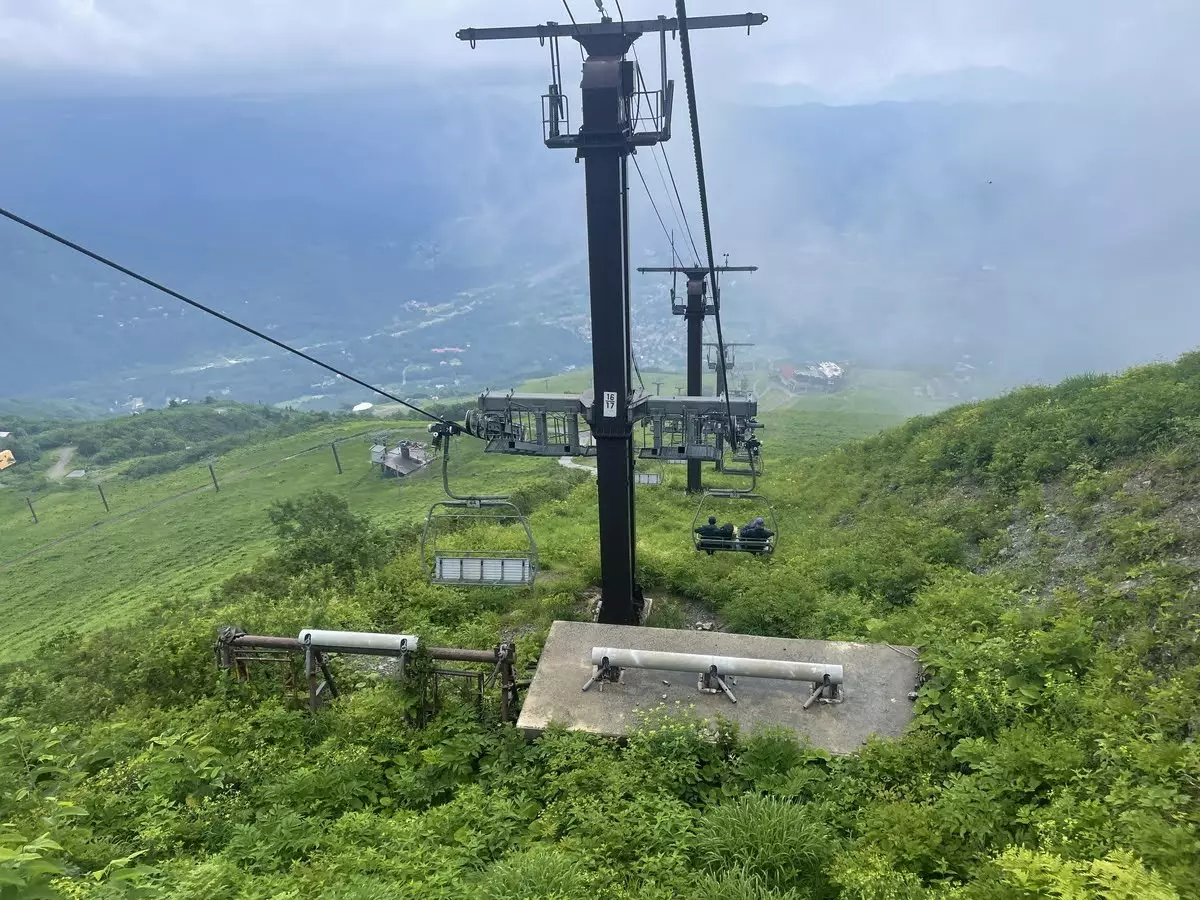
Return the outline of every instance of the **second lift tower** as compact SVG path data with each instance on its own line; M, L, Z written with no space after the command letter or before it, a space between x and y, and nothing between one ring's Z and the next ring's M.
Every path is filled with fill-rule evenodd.
M714 287L712 299L708 295L708 279L710 271L707 266L638 267L638 273L664 273L681 274L686 277L686 300L682 302L676 297L672 287L672 313L684 317L687 324L686 365L687 396L703 396L703 324L706 316L715 316L719 300L718 287ZM701 465L700 460L688 460L687 492L696 494L702 490ZM757 272L757 266L733 266L723 265L714 268L713 272ZM723 374L718 370L718 380L723 380ZM718 395L725 393L718 390Z

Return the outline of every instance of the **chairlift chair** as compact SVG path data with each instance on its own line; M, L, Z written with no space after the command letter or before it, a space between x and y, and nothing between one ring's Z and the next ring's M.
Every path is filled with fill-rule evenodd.
M665 480L665 466L663 460L648 460L644 462L635 460L634 473L634 485L656 487L661 486Z
M711 556L716 552L745 552L763 556L773 554L778 539L779 529L774 510L763 496L753 492L754 482L748 490L711 488L703 492L691 525L694 546L697 551L704 552ZM697 530L702 520L707 518L713 505L711 501L720 499L757 501L766 525L771 534L768 538L748 538L738 534L728 537L721 535L701 534Z
M724 456L717 460L716 470L724 474L748 476L756 479L764 474L764 461L762 453L762 443L752 431L736 444L727 462ZM756 423L752 423L751 430L761 426Z
M723 474L758 477L764 474L763 456L757 447L748 447L744 441L731 455L728 461L723 457L717 461L716 469Z
M519 508L504 495L458 496L450 490L448 482L448 467L451 432L444 426L434 425L444 444L442 451L443 488L449 499L435 502L429 509L421 539L421 553L422 563L431 583L458 586L528 586L534 583L537 566L537 552L530 524ZM520 550L465 550L445 547L439 541L451 528L480 523L499 525L520 524L525 534L525 546Z

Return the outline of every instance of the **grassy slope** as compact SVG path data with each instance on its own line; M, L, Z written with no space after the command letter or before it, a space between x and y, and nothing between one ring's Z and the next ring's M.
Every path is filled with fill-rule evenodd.
M170 474L135 480L100 476L112 511L106 514L94 484L74 484L42 495L35 501L40 521L35 526L20 491L0 491L0 564L67 536L69 540L0 570L0 610L18 623L10 640L0 651L0 659L20 657L64 627L82 631L130 619L152 602L168 597L187 602L253 561L267 548L270 531L264 513L269 503L322 487L348 499L354 510L389 525L420 520L432 502L441 497L440 479L431 471L403 485L378 479L368 465L366 437L338 446L346 474L337 477L331 453L324 448L288 461L278 462L302 450L366 430L408 429L416 439L425 434L423 425L372 420L327 425L286 438L239 449L221 457L215 468L223 491L212 493L206 467L198 464ZM768 451L774 464L811 456L894 423L899 417L882 409L878 395L860 399L842 399L830 410L829 398L813 398L813 408L766 415ZM453 484L480 492L506 491L556 472L556 461L482 456L475 441L456 441ZM589 377L586 372L551 378L551 391L576 391ZM691 520L692 509L681 508L668 514L682 526ZM544 541L546 562L558 558L556 540ZM577 525L594 532L594 520L585 514ZM155 509L123 515L161 500L167 500ZM193 488L202 490L176 499L167 499ZM669 490L682 473L671 472Z
M0 610L15 627L0 657L19 657L64 627L83 631L129 619L152 603L169 597L183 604L249 564L267 548L270 529L264 514L270 503L320 488L347 498L356 510L387 524L417 521L441 492L439 473L427 471L402 484L380 478L368 462L368 444L364 438L338 445L345 474L338 476L330 450L323 449L284 461L301 450L364 430L361 421L323 427L284 439L239 449L222 457L216 467L222 491L213 493L207 468L196 465L175 473L138 480L104 482L112 512L106 514L93 485L50 493L38 501L39 524L34 525L21 495L0 493L0 561L5 561L63 537L76 536L0 570ZM462 487L492 490L506 486L490 479L495 472L517 481L551 471L552 461L482 458L477 448L465 443L455 468ZM122 518L122 514L197 487L202 490ZM394 423L378 423L381 430L401 431ZM409 436L420 437L425 429L412 424ZM235 474L258 465L254 472Z
M412 630L452 645L489 646L499 630L519 631L521 660L531 658L550 618L580 614L580 592L596 574L594 484L582 483L566 499L541 498L532 517L549 577L531 592L460 592L425 585L410 551L346 584L317 569L283 579L267 565L204 604L167 610L138 634L110 632L7 670L0 717L0 773L19 790L0 792L0 814L29 836L47 828L67 849L38 851L89 871L141 849L146 891L157 881L173 896L454 897L844 897L856 900L982 900L1200 896L1200 751L1200 604L1200 354L1113 378L1084 378L926 417L816 459L773 453L768 490L781 520L781 550L770 560L692 553L687 534L693 506L675 491L647 489L638 514L642 577L647 586L707 602L737 631L918 644L928 673L909 735L835 760L767 734L715 746L684 726L659 725L619 748L579 735L550 735L531 747L452 709L423 732L403 725L400 714L413 701L397 689L357 689L314 719L280 705L272 678L236 688L213 676L212 628L231 621L267 633L292 633L301 625ZM107 897L105 879L72 878L77 897ZM88 809L79 828L65 803Z

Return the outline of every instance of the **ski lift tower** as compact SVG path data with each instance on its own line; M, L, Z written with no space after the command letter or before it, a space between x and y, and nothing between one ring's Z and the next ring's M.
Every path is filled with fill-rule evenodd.
M590 429L596 446L602 593L599 621L610 624L634 624L641 620L642 599L635 582L634 451L632 355L630 312L628 193L628 157L638 149L670 139L673 82L666 79L666 34L679 31L678 17L616 22L604 15L599 23L549 23L525 27L464 28L455 35L473 47L481 40L537 39L543 46L549 42L552 82L542 100L543 136L546 147L573 150L585 167L593 373ZM586 53L581 81L582 121L578 132L571 131L567 96L563 92L559 40L564 37L576 40ZM636 40L648 32L660 35L661 88L648 92L635 61L624 58ZM688 31L736 27L748 29L767 22L761 13L686 18Z
M687 396L703 396L703 324L705 317L715 315L719 296L719 286L713 289L714 299L707 297L709 268L701 266L680 266L675 267L638 267L638 273L663 273L682 274L687 278L686 291L686 300L680 302L673 287L671 293L672 313L684 317L687 324L686 366ZM699 460L688 460L687 492L698 493L702 490L701 473L701 464ZM724 265L716 267L715 272L757 272L757 266L735 266Z
M708 368L716 373L717 378L716 391L716 396L724 396L728 389L727 374L736 367L736 352L735 348L756 346L752 343L735 343L725 342L724 347L724 359L714 358L715 353L718 357L721 352L720 344L712 343L703 344L709 351L707 359Z

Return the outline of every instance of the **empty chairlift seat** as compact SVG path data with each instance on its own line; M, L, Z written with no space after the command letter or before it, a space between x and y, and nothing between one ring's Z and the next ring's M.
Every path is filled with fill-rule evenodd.
M525 586L533 584L536 576L536 548L528 521L512 503L496 500L473 500L464 504L460 501L440 501L430 509L422 539L422 552L431 583L459 586ZM446 541L458 528L482 525L515 527L524 546L514 550L468 549L447 545Z
M532 558L527 555L504 556L499 554L473 553L447 551L435 553L433 561L432 583L458 585L496 585L500 586L531 585L534 580L534 566Z
M430 429L435 432L442 447L443 488L448 498L434 503L428 512L420 546L422 562L431 583L455 586L498 586L507 587L528 586L534 583L537 567L537 549L529 523L518 507L503 496L459 496L450 491L448 472L451 439L455 427L436 422ZM462 549L463 537L455 534L464 530L479 535L492 528L508 531L510 539L497 542L510 544L509 550ZM476 531L482 525L485 531Z

